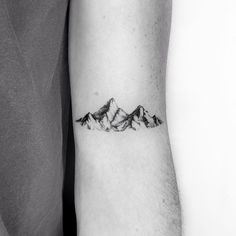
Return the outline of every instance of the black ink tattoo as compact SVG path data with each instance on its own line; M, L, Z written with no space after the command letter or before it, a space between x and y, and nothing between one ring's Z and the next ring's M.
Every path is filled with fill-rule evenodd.
M141 128L153 128L158 126L162 124L162 120L155 115L151 117L148 112L140 105L130 114L128 114L122 109L118 107L113 97L107 103L96 112L92 114L93 113L88 113L83 117L75 121L81 124L80 125L85 127L90 130L97 130L109 132L110 131L123 131L127 129L137 130Z

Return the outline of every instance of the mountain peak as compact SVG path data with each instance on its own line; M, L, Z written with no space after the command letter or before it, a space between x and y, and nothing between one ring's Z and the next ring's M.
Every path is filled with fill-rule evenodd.
M78 121L85 122L88 120L94 119L92 114L89 112L84 116L84 117L79 119Z
M109 103L115 103L115 99L113 97L109 99L108 102Z
M142 117L144 115L145 111L144 107L140 105L138 106L137 107L137 108L130 114L135 115L139 117Z
M89 129L93 129L102 130L108 132L112 130L115 131L123 131L129 128L135 130L142 128L153 128L162 124L162 121L156 116L150 116L148 112L144 108L143 106L139 105L131 114L127 114L124 110L118 107L116 103L114 98L110 98L105 105L101 107L98 111L93 114L89 112L83 117L77 120L75 120L81 124L81 126L85 126Z
M134 112L137 111L141 111L141 112L145 111L144 107L140 105L138 105L136 109L135 108Z
M106 115L108 119L110 121L112 121L115 114L118 108L118 107L114 99L115 98L110 98L112 99L109 99L107 103L98 110L97 112L93 113L94 117L99 120L102 120Z

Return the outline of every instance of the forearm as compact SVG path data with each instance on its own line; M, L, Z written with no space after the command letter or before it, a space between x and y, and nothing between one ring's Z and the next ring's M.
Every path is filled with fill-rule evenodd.
M111 135L110 133L96 134L78 130L77 150L76 179L76 210L81 236L88 235L112 235L116 236L129 235L141 236L148 235L157 235L164 236L175 235L180 235L180 217L178 195L168 141L165 127L163 126L155 130L146 130L135 132L133 131Z
M74 128L76 148L76 177L75 181L76 203L76 211L78 223L78 231L80 236L119 236L128 235L143 236L149 235L172 236L181 235L180 209L173 165L169 145L165 114L165 72L170 20L170 2L165 0L147 0L143 1L131 0L126 1L120 0L108 1L102 0L96 1L74 0L71 7L70 40L70 67L72 94ZM105 114L98 109L106 103L112 108Z

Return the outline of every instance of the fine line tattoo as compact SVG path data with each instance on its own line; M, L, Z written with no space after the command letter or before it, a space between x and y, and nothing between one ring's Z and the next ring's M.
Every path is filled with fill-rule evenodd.
M153 128L158 126L162 124L162 120L155 115L151 116L140 104L132 113L128 114L122 109L118 107L113 97L110 100L95 113L88 113L83 117L76 120L81 126L85 127L90 130L96 130L109 132L110 131L115 131L117 132L124 131L127 129L138 130L142 128Z

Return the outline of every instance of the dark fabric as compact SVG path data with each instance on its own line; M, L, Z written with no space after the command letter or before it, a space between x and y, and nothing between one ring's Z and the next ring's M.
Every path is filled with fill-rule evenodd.
M75 154L74 137L73 132L72 117L72 113L70 112L68 136L67 149L66 168L64 182L64 188L63 195L64 199L63 204L63 221L64 235L67 236L76 236L77 231L76 218L75 212L74 193L74 187L75 165Z
M62 225L62 202L64 158L66 152L69 106L69 86L67 54L67 20L68 0L0 0L0 235L19 236L59 236L63 234Z

